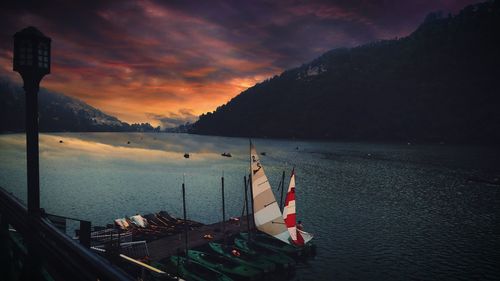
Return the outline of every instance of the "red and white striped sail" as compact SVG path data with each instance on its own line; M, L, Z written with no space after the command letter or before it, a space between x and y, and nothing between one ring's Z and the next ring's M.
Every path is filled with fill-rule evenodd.
M293 169L288 190L283 211L283 217L293 242L297 245L303 245L312 239L313 237L312 235L304 231L297 228L296 214L295 181L295 173Z

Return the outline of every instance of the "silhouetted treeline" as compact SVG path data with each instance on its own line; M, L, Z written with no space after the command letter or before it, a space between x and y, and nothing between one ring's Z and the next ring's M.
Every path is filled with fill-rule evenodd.
M445 15L439 12L430 14L416 31L404 38L377 42L350 49L336 49L326 53L314 61L253 86L213 112L202 115L191 129L191 133L237 136L319 138L355 140L392 140L438 142L463 142L500 143L500 5L498 0L465 7L457 16Z
M108 115L93 107L79 100L45 90L41 89L39 93L39 123L40 131L49 132L60 132L64 131L83 132L99 132L103 131L110 132L143 131L159 131L160 127L154 128L148 123L130 124L121 121L115 117ZM25 130L25 95L21 86L10 81L4 77L0 77L0 132L20 132Z

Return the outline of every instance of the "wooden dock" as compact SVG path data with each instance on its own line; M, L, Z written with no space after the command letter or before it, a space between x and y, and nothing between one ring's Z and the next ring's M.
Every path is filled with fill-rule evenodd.
M185 245L185 240L184 233L180 233L158 239L147 243L150 259L154 261L159 261L169 257L178 253L178 251L183 252ZM224 237L222 231L222 222L202 226L189 231L188 232L188 248L191 249L200 247L212 242L218 242L222 241ZM246 232L248 229L246 215L237 222L233 221L227 221L225 224L226 237L231 237L238 234L240 232ZM212 235L214 239L205 239L204 236L208 234Z

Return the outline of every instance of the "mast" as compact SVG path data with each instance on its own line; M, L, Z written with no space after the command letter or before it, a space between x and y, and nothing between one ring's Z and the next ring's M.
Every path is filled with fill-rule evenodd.
M183 211L184 223L185 241L185 249L187 261L189 261L188 248L188 229L186 209L185 192L185 180L183 175L182 191L183 203Z
M250 196L252 216L252 222L255 228L256 228L255 218L254 205L253 191L252 182L251 176L249 176L249 182ZM251 235L251 233L248 234Z
M226 244L226 240L225 223L225 204L224 187L224 176L221 177L222 191L222 216L223 218L222 223L223 241L224 247Z
M282 208L283 210L283 202L284 188L285 172L284 170L282 174L281 185L280 184L281 189L280 204L279 206L281 210Z
M250 138L249 153L250 160L249 165L249 172L250 170L249 179L250 196L251 200L251 206L253 221L253 225L256 226L255 220L254 203L253 189L252 176L252 160L251 149L252 143ZM250 236L250 233L249 234Z
M248 191L247 180L246 176L244 176L244 180L245 194L245 205L247 220L247 227L249 235L249 240L250 238L250 234L251 230L250 223L250 217L248 205L248 194L247 196Z

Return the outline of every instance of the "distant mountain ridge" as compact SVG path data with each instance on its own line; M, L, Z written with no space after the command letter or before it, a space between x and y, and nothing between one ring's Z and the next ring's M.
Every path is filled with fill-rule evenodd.
M52 92L42 88L39 93L39 123L40 131L51 132L69 131L80 132L95 131L93 132L106 131L148 131L159 130L159 128L153 128L149 123L133 124L131 125L121 121L117 118L106 114L80 100L60 94ZM21 86L4 77L0 77L0 132L15 132L24 131L25 125L25 107L24 102L25 95Z
M201 115L199 120L190 129L190 133L233 136L320 138L343 140L377 140L439 142L483 142L500 143L500 86L498 82L500 62L500 5L498 0L468 6L455 16L431 13L414 33L404 38L381 41L357 47L331 50L313 61L269 79L246 90L213 112Z

